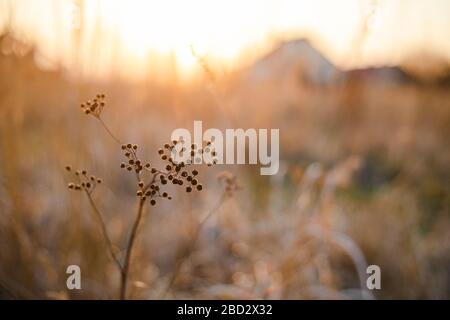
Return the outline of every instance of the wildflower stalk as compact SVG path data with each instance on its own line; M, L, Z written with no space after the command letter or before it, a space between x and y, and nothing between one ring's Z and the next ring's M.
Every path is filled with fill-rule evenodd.
M142 219L145 200L140 199L138 207L138 212L132 228L130 236L128 242L125 259L121 274L120 300L126 300L127 285L129 270L131 256L138 229Z
M98 119L101 124L107 132L113 139L114 141L120 145L121 143L119 139L115 136L105 123L100 116L99 118L98 116Z
M121 273L122 271L122 266L118 258L114 252L112 241L111 241L107 231L106 226L103 220L102 216L93 199L92 198L91 194L86 190L85 191L86 195L93 210L101 227L102 233L103 236L107 245L108 250L111 256L111 257Z
M191 158L189 163L175 163L170 155L178 142L185 143L181 141L172 141L172 144L166 143L163 149L159 149L158 152L162 160L166 162L165 171L159 170L151 166L149 162L144 163L139 158L137 154L138 145L134 144L121 144L120 140L116 137L102 119L101 114L106 104L104 94L97 94L95 98L80 105L81 109L86 115L90 115L96 118L107 132L121 148L127 161L121 163L121 168L135 173L139 188L136 193L139 198L137 213L132 225L125 252L125 257L122 264L115 253L104 222L102 216L95 203L91 195L97 185L101 183L101 179L98 179L94 176L88 177L86 170L73 172L75 175L75 182L68 183L68 188L74 190L84 190L88 198L90 204L100 224L110 255L120 271L121 276L119 297L122 301L127 298L127 291L131 258L138 230L142 222L144 213L145 202L148 198L152 206L156 205L158 198L173 199L168 193L160 189L169 182L179 186L186 185L186 192L191 192L194 190L201 191L204 187L199 183L198 176L198 171L194 169L189 173L185 170L188 165L194 163L194 157L196 152L203 151L200 146L199 151L194 143L191 146ZM145 184L141 179L141 171L151 172L153 175L149 183ZM198 227L200 227L212 213L220 207L222 201L207 216ZM198 230L192 245L192 250L195 244L199 231ZM72 172L71 166L67 166L65 170ZM214 157L216 152L212 149L211 153ZM214 160L209 166L216 163ZM211 146L211 142L208 142L208 146ZM175 281L176 273L174 278L171 282ZM184 146L182 150L187 150Z
M181 268L184 263L191 255L197 243L200 234L202 229L206 222L215 212L219 210L227 198L228 194L224 192L216 204L205 216L198 225L186 251L185 250L184 256L179 259L178 260L175 266L175 268L168 282L168 284L161 295L161 299L166 297L166 296L170 291L181 270Z

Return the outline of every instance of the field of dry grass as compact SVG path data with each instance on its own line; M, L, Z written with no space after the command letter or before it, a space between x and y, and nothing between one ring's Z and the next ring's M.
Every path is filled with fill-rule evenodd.
M102 215L116 255L122 262L139 202L136 196L136 178L120 168L123 157L121 149L96 120L82 113L78 105L100 92L105 93L107 102L102 118L121 140L138 144L140 155L152 163L162 165L157 152L176 127L192 128L193 120L202 120L207 127L280 128L280 173L274 176L259 176L259 167L222 165L198 167L204 190L189 194L178 188L168 187L173 200L145 206L130 261L127 298L155 299L160 298L342 299L353 298L450 298L450 242L449 181L450 91L448 86L414 83L354 82L350 79L332 87L305 85L294 81L291 87L274 82L251 84L239 73L220 78L212 84L210 78L188 86L152 82L132 83L114 79L104 82L74 80L61 71L44 72L36 68L31 56L0 55L0 298L79 299L101 299L118 298L121 275L110 255L88 199L83 193L70 192L66 186L71 180L64 168L67 164L87 170L104 180L91 195ZM365 290L366 266L378 264L382 271L382 290ZM81 266L83 290L66 290L66 267L73 264Z

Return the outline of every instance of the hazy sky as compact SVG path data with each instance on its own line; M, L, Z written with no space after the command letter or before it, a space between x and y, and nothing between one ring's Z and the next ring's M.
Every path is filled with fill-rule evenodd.
M224 1L206 0L123 1L105 0L0 0L0 21L4 28L8 20L14 31L22 37L37 44L44 56L53 61L62 61L67 65L93 73L103 73L107 70L119 70L128 74L138 74L143 70L161 72L168 63L187 73L196 64L191 52L191 47L214 63L229 67L247 63L266 52L279 41L307 36L333 61L342 66L349 66L365 64L394 64L415 54L431 53L440 55L450 60L450 0L360 0L228 0Z

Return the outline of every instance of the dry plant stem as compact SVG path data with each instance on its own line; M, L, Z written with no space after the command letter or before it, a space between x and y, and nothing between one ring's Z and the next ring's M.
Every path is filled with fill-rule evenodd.
M128 278L131 256L137 232L143 216L143 211L145 200L140 199L138 208L138 212L132 228L129 240L127 246L125 259L123 267L121 269L121 276L120 297L121 301L126 299L126 295ZM155 181L157 176L158 175L154 174L150 182L145 186L144 191L148 189Z
M122 272L122 267L120 262L113 250L113 245L108 235L107 229L100 212L92 198L91 194L87 191L85 190L86 195L93 210L101 227L102 233L107 245L109 253L110 253L111 257L117 266L120 272Z
M195 231L194 235L189 244L185 253L177 262L173 273L169 281L167 286L160 297L164 299L169 292L178 276L182 266L185 261L189 258L193 251L199 238L200 232L206 222L223 204L227 198L227 194L225 192L216 204L201 221L198 225Z
M92 198L89 190L85 189L87 195L91 205L99 220L102 228L102 231L108 245L108 248L113 259L116 263L120 271L121 277L119 298L122 300L126 299L127 295L127 288L131 258L138 230L142 220L145 201L145 196L140 199L139 201L137 214L133 224L126 248L124 263L122 265L114 253L112 244L107 233L107 231L101 215ZM112 132L100 116L101 109L97 108L97 101L94 101L94 105L87 103L89 108L82 104L83 111L87 114L92 114L100 123L117 144L122 145L122 151L128 147L124 148L120 141ZM172 172L174 172L174 178L178 178L179 170L173 171L175 168L169 165L168 174L158 170L155 172L153 167L150 171L146 166L147 170L152 172L153 174L151 181L140 190L141 195L146 193L149 188L153 188L157 178L159 175L167 177ZM129 147L130 151L128 157L131 164L138 161L135 151L138 147L134 144L133 148ZM218 209L223 201L224 195L219 203L206 217L199 226L199 229L214 211ZM136 169L136 178L139 185L142 183L140 173L140 169ZM151 200L155 196L160 196L158 188L158 193L157 195L153 189L150 198ZM201 191L202 186L197 184L197 182L194 178L195 183L192 183L193 186L197 185L197 186L197 190ZM193 248L198 236L199 231L198 229L191 247ZM100 107L104 106L102 100L100 103ZM103 97L98 97L98 99L104 99L104 94ZM153 200L152 205L155 205L155 200Z
M119 139L115 136L105 123L102 119L101 117L97 117L97 118L107 132L113 139L117 143L120 145L121 143Z
M120 299L125 301L127 294L127 288L130 262L133 249L138 229L142 219L145 200L141 199L139 202L137 215L132 228L126 249L125 258L124 262L122 267L119 261L113 254L111 242L110 242L106 232L106 228L104 228L104 232L106 239L107 237L111 253L115 260L118 265L121 274L120 295ZM119 139L115 136L105 123L100 116L97 118L104 128L113 139L120 145L121 143ZM154 175L151 182L143 189L146 190L155 182L157 175ZM136 177L138 182L140 181L140 177L139 173L136 173ZM89 198L93 205L92 200L88 194ZM105 225L102 223L103 227Z
M145 200L140 199L139 203L137 216L134 222L131 232L126 250L126 254L124 263L121 274L121 278L120 299L122 300L126 300L127 283L128 279L129 269L130 262L132 251L136 237L139 226L142 219Z

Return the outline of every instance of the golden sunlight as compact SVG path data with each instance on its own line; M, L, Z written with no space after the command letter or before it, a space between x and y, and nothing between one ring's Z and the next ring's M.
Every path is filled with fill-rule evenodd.
M188 78L199 70L196 58L192 55L192 48L199 56L207 57L209 63L224 70L244 65L267 52L281 41L297 38L306 37L332 61L343 67L364 64L393 64L424 48L438 52L446 57L450 58L450 45L448 40L450 24L444 13L450 9L450 2L436 0L436 5L423 8L418 0L408 1L408 7L401 1L368 0L316 1L270 0L260 1L254 0L242 1L236 0L220 1L194 0L190 1L168 0L164 1L120 0L42 0L38 2L30 0L15 1L0 0L0 27L14 29L18 36L39 47L41 61L66 65L70 69L76 68L77 74L106 75L112 72L118 72L128 77L145 77L149 75L166 78L169 70L179 78ZM420 11L420 19L411 19Z

